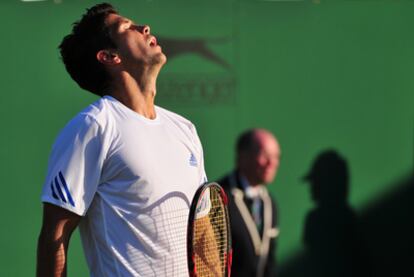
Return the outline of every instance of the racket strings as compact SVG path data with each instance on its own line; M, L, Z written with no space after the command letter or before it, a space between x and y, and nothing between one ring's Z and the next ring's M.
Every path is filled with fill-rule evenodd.
M207 216L196 219L194 231L194 250L195 254L193 258L195 264L195 268L197 276L208 277L225 276L227 263L228 241L228 218L225 211L225 205L221 197L221 193L219 189L214 187L210 187L210 198L211 206Z

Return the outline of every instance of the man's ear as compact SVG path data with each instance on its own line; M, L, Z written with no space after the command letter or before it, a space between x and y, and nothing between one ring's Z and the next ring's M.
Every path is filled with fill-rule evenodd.
M97 52L96 56L97 60L103 64L109 65L113 65L120 64L121 62L119 55L111 51L107 50L101 50Z

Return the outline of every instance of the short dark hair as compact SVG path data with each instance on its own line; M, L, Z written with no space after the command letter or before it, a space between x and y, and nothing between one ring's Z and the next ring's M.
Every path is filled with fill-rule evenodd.
M80 21L73 23L73 28L71 33L64 38L59 46L61 57L65 65L66 69L74 81L82 88L100 96L104 95L106 90L109 88L111 79L109 75L102 64L97 60L96 55L100 50L112 48L116 50L116 45L110 35L109 27L105 23L106 17L110 14L116 14L118 13L113 6L107 3L101 3L90 8L82 17Z
M239 136L236 143L236 152L238 156L241 152L248 152L252 151L257 144L255 138L255 134L257 130L258 129L251 129L247 130L241 134Z

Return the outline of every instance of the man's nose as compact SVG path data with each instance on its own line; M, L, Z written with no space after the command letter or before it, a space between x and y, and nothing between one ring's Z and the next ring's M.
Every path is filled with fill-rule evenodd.
M268 159L267 165L272 167L277 168L279 165L279 160L277 159L272 158Z
M150 27L147 25L142 25L138 26L139 28L139 32L140 32L145 35L151 34L150 33Z

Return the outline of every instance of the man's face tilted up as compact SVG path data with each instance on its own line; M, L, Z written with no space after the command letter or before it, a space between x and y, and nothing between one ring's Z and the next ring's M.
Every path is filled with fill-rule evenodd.
M105 21L110 30L111 37L117 46L116 52L121 60L124 66L128 68L138 66L144 69L148 67L157 66L161 67L166 61L166 57L162 51L161 47L157 43L156 39L150 32L150 27L146 25L137 25L129 19L116 14L109 14Z

